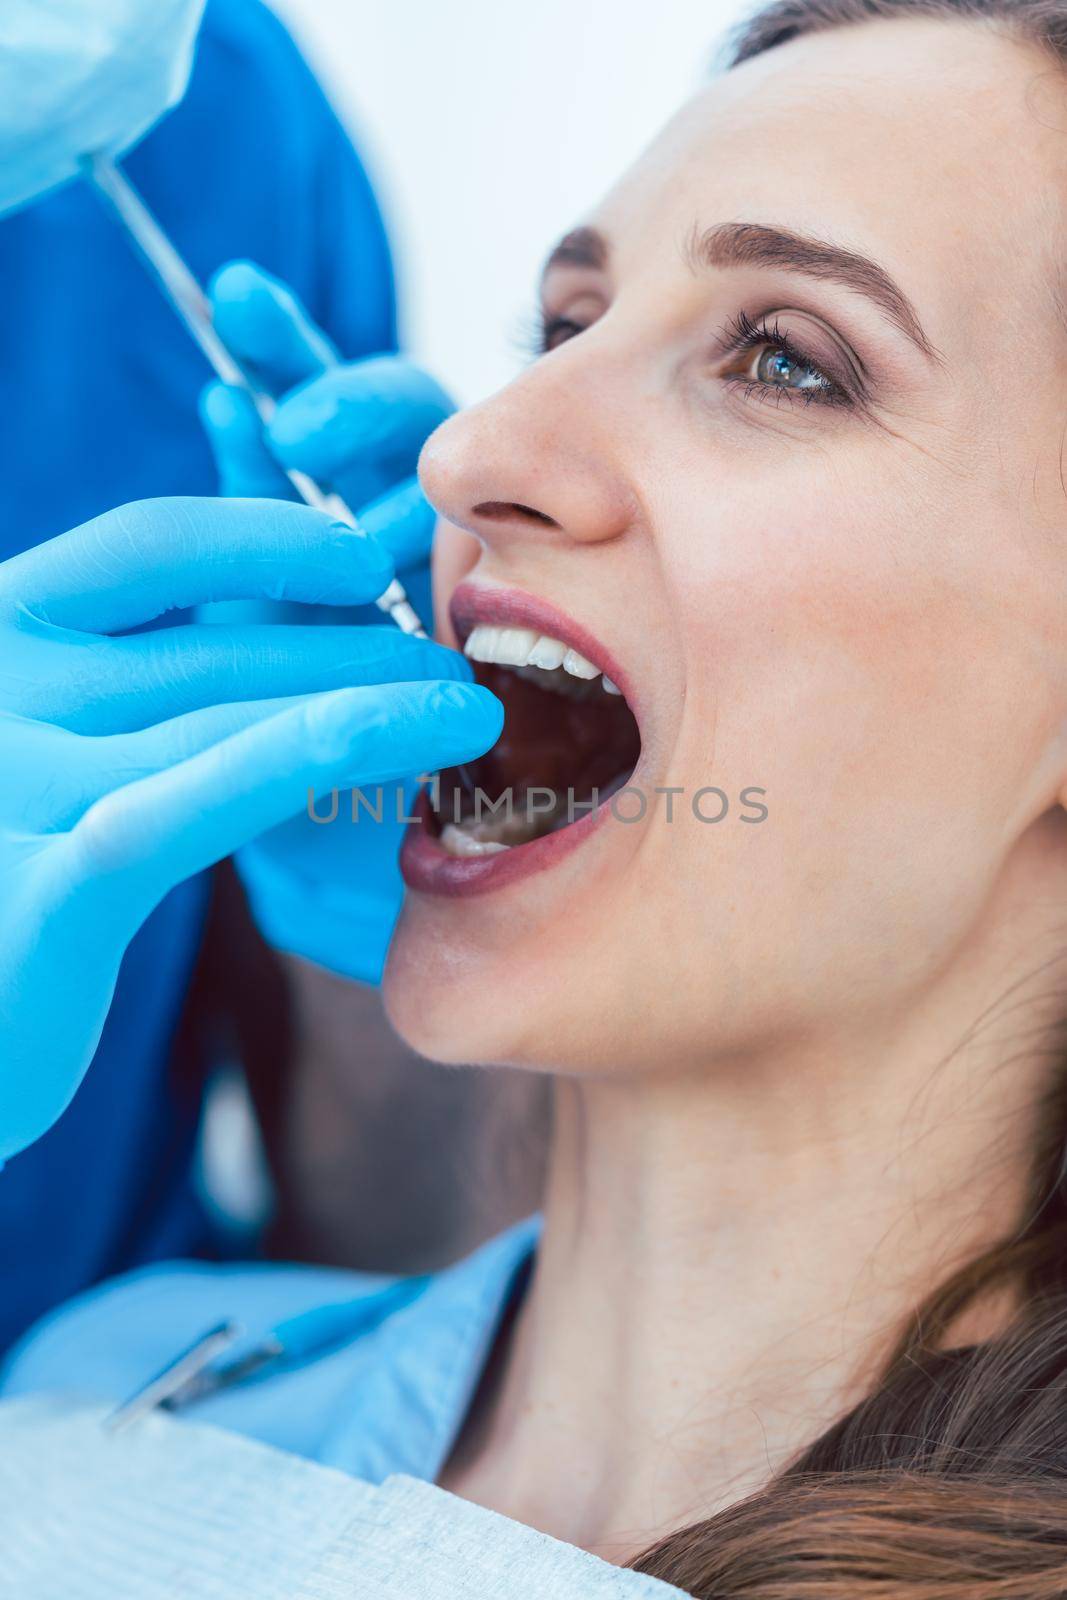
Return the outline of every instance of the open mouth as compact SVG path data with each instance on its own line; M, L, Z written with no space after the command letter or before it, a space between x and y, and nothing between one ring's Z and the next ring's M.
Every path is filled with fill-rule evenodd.
M495 747L476 761L443 771L431 789L423 817L437 857L451 857L456 864L503 867L505 855L527 854L524 848L575 829L576 838L589 830L593 816L630 780L641 754L641 734L623 688L604 673L612 665L595 641L556 612L527 596L465 585L452 597L451 618L477 681L496 693L505 710L504 729Z

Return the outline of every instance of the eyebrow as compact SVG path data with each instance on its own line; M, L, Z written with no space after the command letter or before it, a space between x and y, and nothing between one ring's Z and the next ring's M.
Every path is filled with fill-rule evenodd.
M931 360L940 364L941 358L925 332L914 306L888 273L874 261L858 253L804 235L752 223L727 223L702 231L693 229L683 252L692 269L760 266L796 272L820 280L838 283L871 300Z
M607 265L609 254L608 242L604 235L592 227L582 227L571 231L562 237L549 254L542 271L542 279L553 268L561 266L575 266L602 269Z
M812 237L764 225L740 222L723 224L706 230L694 228L685 245L684 256L692 271L743 266L761 266L796 272L823 281L837 282L873 301L928 359L940 364L942 358L926 334L914 306L890 275L872 259ZM549 254L541 277L557 266L575 266L601 270L609 263L609 244L604 235L592 227L582 227L565 234Z

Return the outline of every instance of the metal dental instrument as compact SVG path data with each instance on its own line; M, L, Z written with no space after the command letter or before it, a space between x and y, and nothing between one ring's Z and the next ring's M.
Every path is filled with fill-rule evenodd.
M209 301L201 286L130 182L110 157L98 154L83 157L82 174L109 206L156 279L158 285L222 382L241 389L249 396L264 424L268 424L276 408L275 400L256 385L227 348L214 328ZM358 519L339 496L325 493L309 476L293 469L285 473L303 502L359 529ZM423 638L428 637L401 584L394 579L376 603L404 633Z
M105 1425L111 1432L124 1429L166 1402L189 1384L223 1351L241 1335L243 1329L237 1324L228 1320L207 1332L112 1412L105 1420Z
M108 1415L104 1425L111 1431L120 1431L156 1409L175 1411L204 1400L276 1369L291 1371L350 1343L358 1335L414 1301L430 1286L429 1275L401 1279L377 1296L364 1295L295 1314L278 1323L249 1348L225 1361L218 1359L245 1334L240 1324L227 1320L206 1332Z

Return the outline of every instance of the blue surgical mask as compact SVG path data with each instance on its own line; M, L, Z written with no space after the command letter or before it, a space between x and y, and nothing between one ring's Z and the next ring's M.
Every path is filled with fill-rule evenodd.
M4 0L0 7L0 213L16 208L77 175L79 157L100 150L116 156L131 147L183 95L188 79L204 0Z

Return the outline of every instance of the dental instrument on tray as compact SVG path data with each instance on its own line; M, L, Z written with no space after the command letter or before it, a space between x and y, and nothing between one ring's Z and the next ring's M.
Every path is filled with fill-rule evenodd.
M206 293L131 183L110 157L99 153L82 159L83 176L107 203L157 281L164 294L222 382L245 391L263 423L268 425L277 406L273 398L257 386L231 353L215 330ZM308 475L288 468L285 473L302 501L312 508L322 510L361 533L359 520L339 496L324 492ZM375 603L404 633L423 638L428 636L402 585L395 578Z

